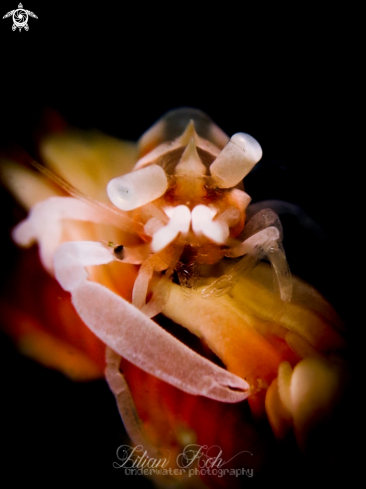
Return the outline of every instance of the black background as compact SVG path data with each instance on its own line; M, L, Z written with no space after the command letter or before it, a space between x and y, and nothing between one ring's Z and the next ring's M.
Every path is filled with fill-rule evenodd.
M36 14L38 19L29 18L29 31L11 31L12 18L0 20L1 47L1 146L17 143L30 148L34 130L44 107L57 109L73 126L95 128L125 139L135 140L166 111L179 106L192 106L204 110L229 136L240 131L251 133L261 144L264 152L263 160L246 180L246 189L255 201L272 198L287 200L301 206L324 230L326 241L303 234L288 222L289 230L284 243L293 272L312 282L329 298L345 319L352 343L357 343L358 316L354 278L357 268L356 230L350 224L355 198L351 181L357 177L357 166L349 154L353 136L355 76L349 56L350 38L327 13L260 8L254 10L249 3L236 7L223 3L217 11L211 3L201 11L193 4L170 4L169 8L152 3L148 5L71 3L61 2L43 3L31 0L23 6ZM112 396L103 382L75 386L57 373L48 371L17 355L5 337L1 343L2 395L5 465L15 481L35 480L47 483L63 475L72 478L77 474L86 481L102 474L110 487L122 485L122 476L111 468L122 431ZM1 4L2 15L15 8L17 1L7 0ZM6 209L3 205L3 242L8 243Z

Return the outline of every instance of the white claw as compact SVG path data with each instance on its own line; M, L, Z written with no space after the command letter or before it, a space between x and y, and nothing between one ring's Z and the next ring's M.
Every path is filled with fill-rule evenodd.
M204 205L198 205L193 209L192 214L192 227L193 231L197 234L202 234L213 241L219 244L225 243L225 242L229 235L229 228L227 222L218 220L217 221L213 221L217 211L208 207Z
M165 210L166 213L170 219L169 223L155 232L151 246L154 253L161 251L177 237L179 233L186 233L189 231L191 218L191 213L188 207L184 205L181 205L174 208L169 208Z
M221 188L230 188L235 186L242 181L245 176L249 173L254 166L262 158L262 149L258 142L251 136L245 133L238 133L233 135L228 143L210 166L210 172L217 185Z
M150 165L140 169L113 179L108 183L107 188L108 197L115 206L122 210L127 211L135 209L155 200L163 195L166 191L168 185L166 175L163 169L157 165Z
M190 394L204 396L223 402L239 402L249 396L249 385L245 380L231 373L200 356L167 332L127 301L100 284L87 280L86 266L109 263L115 257L99 242L64 242L56 251L54 260L56 278L64 289L71 292L73 305L81 318L94 333L109 347L135 365L147 372Z

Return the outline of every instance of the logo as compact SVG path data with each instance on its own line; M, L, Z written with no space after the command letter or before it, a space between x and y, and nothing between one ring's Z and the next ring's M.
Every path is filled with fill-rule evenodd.
M23 27L27 32L29 28L28 23L28 18L29 16L37 19L39 18L32 12L28 10L23 9L23 5L19 2L18 8L9 12L3 16L3 20L4 19L11 16L13 17L13 23L12 30L15 31L17 27L18 27L20 32Z

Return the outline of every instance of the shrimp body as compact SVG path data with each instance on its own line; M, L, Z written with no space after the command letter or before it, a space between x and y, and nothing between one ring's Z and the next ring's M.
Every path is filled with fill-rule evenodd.
M118 248L119 256L123 261L141 263L154 254L155 271L171 269L177 272L180 284L193 287L198 274L197 269L202 265L213 265L225 257L246 256L245 264L238 269L250 268L266 255L273 262L280 261L281 271L277 267L282 299L287 300L291 297L287 266L283 251L280 247L281 232L278 220L271 211L253 218L248 233L243 235L246 211L251 199L244 190L243 179L262 156L262 150L258 142L248 134L238 133L229 139L203 112L192 109L179 109L169 113L141 137L139 144L142 155L131 173L115 178L108 183L107 192L112 203L121 210L130 213L135 222L142 224L141 242L148 245L139 247L140 262L135 250L126 248L122 257ZM219 286L221 293L227 292L227 287ZM221 278L221 286L225 279Z

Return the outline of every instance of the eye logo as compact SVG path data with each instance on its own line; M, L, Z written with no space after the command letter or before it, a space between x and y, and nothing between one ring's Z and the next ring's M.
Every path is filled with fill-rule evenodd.
M13 23L12 30L15 31L17 27L18 27L20 32L23 27L27 32L29 28L28 23L28 17L30 16L34 18L38 18L34 13L28 10L23 9L23 5L19 2L18 9L13 10L4 15L3 18L4 19L11 16L13 17Z

